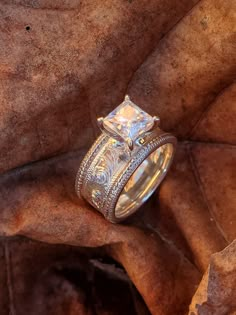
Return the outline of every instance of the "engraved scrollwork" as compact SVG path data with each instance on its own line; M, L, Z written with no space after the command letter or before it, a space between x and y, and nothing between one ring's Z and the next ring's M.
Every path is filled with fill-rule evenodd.
M113 174L116 167L119 162L118 160L118 156L116 152L113 152L116 150L109 149L108 151L107 149L105 156L101 157L94 169L94 174L93 172L94 179L96 182L102 185L108 185L111 180Z
M90 180L93 182L94 187L97 187L93 191L91 198L92 198L92 202L98 207L100 207L103 199L114 175L116 171L119 167L121 162L122 162L119 157L120 156L119 151L120 153L121 148L114 147L113 145L109 145L103 153L103 155L99 157L97 157L97 161L93 167ZM99 190L99 195L98 193Z
M92 200L95 205L95 206L99 208L102 202L102 195L101 191L100 191L97 189L93 189L91 194L92 196Z

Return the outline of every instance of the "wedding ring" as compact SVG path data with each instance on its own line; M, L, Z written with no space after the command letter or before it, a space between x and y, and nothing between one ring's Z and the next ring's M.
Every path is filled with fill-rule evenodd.
M177 141L174 136L161 130L159 126L160 119L156 116L151 116L131 101L127 94L125 98L120 105L104 118L98 118L98 124L102 132L86 155L82 161L77 174L75 186L77 195L86 200L95 208L104 215L105 218L114 223L120 222L132 214L147 200L160 184L165 176L172 162Z

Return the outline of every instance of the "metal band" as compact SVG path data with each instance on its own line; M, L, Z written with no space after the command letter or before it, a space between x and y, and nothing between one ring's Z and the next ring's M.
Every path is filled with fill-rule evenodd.
M99 211L110 221L115 223L123 220L137 210L157 187L163 179L172 161L176 144L176 138L170 134L164 132L157 127L152 130L136 140L132 151L130 151L126 144L120 142L105 134L100 135L83 160L78 171L76 179L76 191L79 197L85 199L95 208Z

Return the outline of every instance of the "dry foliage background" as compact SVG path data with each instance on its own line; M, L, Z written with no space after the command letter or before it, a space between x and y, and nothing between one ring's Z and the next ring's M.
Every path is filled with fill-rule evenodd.
M236 0L103 0L54 0L1 0L0 5L0 129L1 133L0 154L0 315L75 315L120 315L145 314L164 315L236 315L236 245L234 241L236 233L236 83ZM149 113L160 115L163 129L174 133L179 139L178 151L172 169L159 190L135 216L123 225L114 225L107 222L89 206L76 198L73 187L76 172L82 157L97 135L96 117L106 114L121 102L126 93Z

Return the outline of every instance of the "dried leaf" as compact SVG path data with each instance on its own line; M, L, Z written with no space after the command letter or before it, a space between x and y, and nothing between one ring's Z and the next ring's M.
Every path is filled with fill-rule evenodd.
M236 240L227 247L221 252L215 254L211 256L210 264L203 278L197 291L194 296L191 304L190 309L189 315L218 315L227 314L231 315L235 314L236 310L236 269Z
M0 54L2 62L0 66L1 86L0 93L1 129L0 156L0 263L0 314L49 314L102 314L147 314L162 315L185 314L203 273L207 271L192 301L190 314L235 314L235 296L234 243L225 247L236 238L236 172L235 95L236 59L235 52L236 30L235 1L212 0L107 1L58 1L3 0L0 5ZM179 136L180 142L172 169L159 190L143 208L124 225L112 225L86 203L78 200L74 192L74 179L81 159L97 133L96 117L106 114L121 101L127 90L132 99L149 112L161 116L161 128ZM93 272L100 269L102 279L107 279L108 292L112 292L112 280L126 289L114 293L116 300L113 308L103 296L108 294L106 289L101 289ZM92 263L90 255L95 255L96 260L104 256L112 258L112 262L104 265ZM87 286L72 279L81 274ZM48 244L30 241L14 235L22 235ZM95 289L89 304L87 287ZM63 260L62 272L55 271ZM118 273L114 262L121 265ZM73 276L68 278L68 269Z

